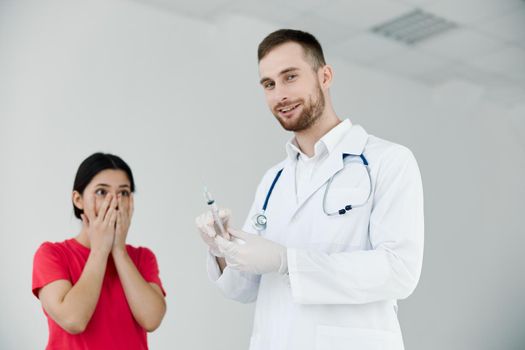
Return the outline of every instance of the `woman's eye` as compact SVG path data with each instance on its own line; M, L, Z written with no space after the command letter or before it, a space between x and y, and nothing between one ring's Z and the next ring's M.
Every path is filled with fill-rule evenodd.
M288 81L294 80L297 76L296 74L290 74L292 75L288 75L287 78Z
M120 192L121 195L125 197L127 197L131 194L130 193L129 191L124 191Z
M95 192L96 195L105 196L107 193L108 192L104 189L97 189Z

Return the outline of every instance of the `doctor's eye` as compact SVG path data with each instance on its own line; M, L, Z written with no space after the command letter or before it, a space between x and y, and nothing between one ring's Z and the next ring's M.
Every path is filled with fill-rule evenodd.
M96 195L101 196L106 196L107 192L105 189L101 188L100 188L96 190L95 193Z
M297 74L290 74L286 76L286 80L288 81L292 81L295 80L296 76L297 78Z
M268 82L263 83L263 88L266 90L270 90L274 88L275 84L275 83L271 81L266 81Z

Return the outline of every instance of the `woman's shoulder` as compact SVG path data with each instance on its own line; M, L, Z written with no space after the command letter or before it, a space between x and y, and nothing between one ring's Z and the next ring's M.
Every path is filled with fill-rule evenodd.
M70 255L70 249L67 245L67 241L57 242L46 241L40 244L35 253L33 258L34 262L34 266L50 266L54 264L57 266L66 264Z
M78 255L80 252L80 256L85 256L83 255L89 254L89 249L83 246L73 238L62 241L56 242L46 241L40 244L40 245L36 251L35 256L61 256L65 257L67 256Z
M40 252L48 253L55 252L63 251L63 250L67 249L67 240L59 242L57 242L45 241L39 245L37 249L37 253Z
M147 247L143 246L135 246L130 244L126 244L126 248L128 253L130 257L140 259L140 258L149 257L155 257L155 255L151 249Z

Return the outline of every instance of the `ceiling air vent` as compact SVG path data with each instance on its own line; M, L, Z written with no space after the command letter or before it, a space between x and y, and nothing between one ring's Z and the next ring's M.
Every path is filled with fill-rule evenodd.
M450 21L432 14L417 9L381 24L376 26L371 29L371 31L391 39L397 40L409 45L415 44L447 31L458 26L456 23Z

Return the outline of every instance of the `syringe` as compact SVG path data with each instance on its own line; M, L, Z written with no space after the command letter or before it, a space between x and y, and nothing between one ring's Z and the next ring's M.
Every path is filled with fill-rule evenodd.
M213 217L215 223L219 229L220 231L221 236L228 239L229 236L224 227L221 219L220 218L218 209L214 199L212 197L206 186L204 188L204 195Z

